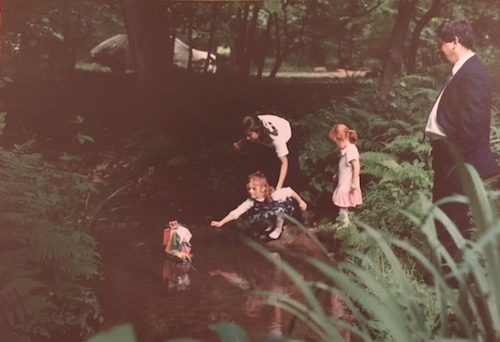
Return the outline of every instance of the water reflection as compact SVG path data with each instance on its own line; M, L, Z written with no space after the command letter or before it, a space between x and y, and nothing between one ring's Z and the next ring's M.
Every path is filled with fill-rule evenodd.
M251 341L264 341L282 337L303 341L320 341L317 331L311 331L307 325L282 308L290 300L295 300L307 306L307 300L288 275L263 256L229 232L214 232L210 227L190 227L193 234L193 245L195 256L192 262L183 262L172 258L162 248L165 244L163 227L147 237L142 229L135 234L124 235L127 243L116 243L116 234L109 234L104 251L107 262L108 289L104 295L107 323L107 327L127 321L132 322L141 341L165 341L176 338L191 338L206 342L220 341L218 335L209 328L213 323L230 322L237 324L247 332ZM281 258L296 269L304 281L323 281L312 266L303 260L287 253L296 250L303 253L306 248L290 247L291 234L280 237L280 241L284 245L283 252L272 254L277 258ZM323 304L325 313L331 315L333 321L350 319L350 313L339 298L332 298L326 293L318 300ZM294 235L292 241L304 242L304 236ZM349 341L349 334L341 331L345 341Z
M278 268L268 264L266 268L254 270L245 276L239 273L228 271L223 271L219 269L209 272L209 277L219 277L226 281L230 285L243 291L246 299L243 303L243 312L247 319L247 323L254 322L261 333L264 326L265 332L268 336L281 337L285 335L285 331L292 316L284 311L277 305L268 305L273 303L278 304L285 297L291 296L293 294L295 287L288 277ZM273 257L280 258L279 253L273 253ZM261 294L262 290L268 294Z
M162 277L164 283L167 284L169 290L186 291L190 289L191 285L191 280L189 274L191 267L191 263L182 263L176 262L166 259L163 266Z

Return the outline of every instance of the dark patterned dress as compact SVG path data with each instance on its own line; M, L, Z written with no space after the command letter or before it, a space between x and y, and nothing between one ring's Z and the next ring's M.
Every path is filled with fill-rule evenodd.
M272 195L273 200L269 201L270 202L255 200L250 198L243 202L235 209L231 212L238 221L237 226L239 229L245 231L250 230L252 234L259 234L265 232L269 232L274 229L276 222L276 216L286 214L291 215L294 209L292 196L294 191L291 188L287 187L275 191Z

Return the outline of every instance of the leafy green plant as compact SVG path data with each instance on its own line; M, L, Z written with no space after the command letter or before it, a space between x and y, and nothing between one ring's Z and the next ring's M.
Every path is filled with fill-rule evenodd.
M432 172L426 169L424 162L415 160L411 163L406 161L400 162L393 155L377 152L366 152L361 155L361 162L364 167L364 174L375 180L369 186L369 190L363 195L367 210L360 210L357 216L359 220L389 231L393 234L402 237L413 238L416 242L422 240L416 226L403 212L407 212L418 217L423 217L418 194L422 192L429 196L432 180ZM388 201L391 205L387 205Z
M114 327L108 331L102 332L88 339L87 342L114 342L118 341L123 342L136 342L137 340L134 329L132 324L123 324Z
M130 324L122 324L114 327L108 331L100 333L87 340L87 342L114 342L118 341L123 342L136 342L137 340L133 326ZM234 342L232 341L245 342L250 341L247 333L242 328L235 324L224 322L223 323L213 324L209 328L219 334L221 342ZM171 339L170 342L196 342L199 340L188 338Z
M84 203L85 194L93 188L85 176L74 173L61 171L44 162L41 155L30 152L33 147L33 141L14 147L12 151L0 150L0 205L2 212L0 219L0 280L0 339L5 341L26 340L49 340L55 336L85 337L93 331L92 325L100 320L100 307L94 292L89 285L89 280L99 278L100 259L96 249L96 241L84 231L79 219Z

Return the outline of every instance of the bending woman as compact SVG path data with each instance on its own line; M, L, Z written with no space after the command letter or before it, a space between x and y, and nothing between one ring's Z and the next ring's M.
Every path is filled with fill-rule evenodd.
M275 153L278 158L280 163L278 175L275 188L280 190L284 185L287 178L287 184L294 187L300 188L298 180L299 167L298 162L298 155L295 148L288 149L292 138L292 131L289 121L279 116L268 114L262 115L253 115L245 116L242 121L242 128L244 137L232 145L237 151L241 150L246 142L257 143L274 149ZM265 167L260 169L265 173L268 179L275 181L274 170L267 169Z

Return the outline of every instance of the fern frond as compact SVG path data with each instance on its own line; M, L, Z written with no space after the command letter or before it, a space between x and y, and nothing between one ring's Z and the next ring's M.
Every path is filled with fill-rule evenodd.
M9 340L30 340L44 336L46 340L61 334L64 330L79 329L83 336L91 331L90 318L100 314L99 304L92 290L82 285L81 280L100 278L100 261L94 239L80 229L77 220L84 207L84 194L95 190L84 175L62 172L44 162L39 154L30 153L35 143L30 142L20 145L16 145L12 151L0 150L0 207L2 211L0 218L0 317L0 339ZM59 297L57 293L66 293L71 295L71 299Z
M398 179L401 172L402 172L403 168L394 156L386 153L376 152L365 152L360 154L360 160L363 166L362 170L363 174L367 174L377 178L380 182L389 181L394 181Z

